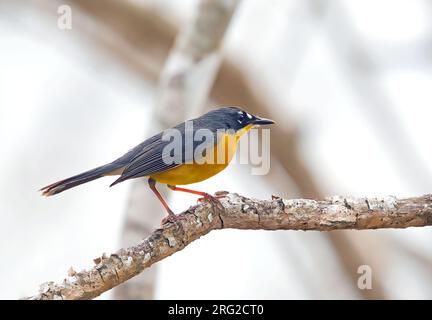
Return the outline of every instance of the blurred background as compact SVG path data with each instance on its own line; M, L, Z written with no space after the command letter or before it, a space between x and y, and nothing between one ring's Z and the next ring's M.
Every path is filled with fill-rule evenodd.
M427 0L382 0L378 1L306 0L237 1L233 0L126 0L23 1L2 0L0 6L0 135L2 147L0 190L0 251L3 261L0 265L0 298L13 299L34 294L43 281L62 281L71 265L76 271L90 266L93 258L134 244L158 226L165 213L143 180L129 181L108 189L113 178L104 178L50 198L42 198L37 190L44 185L113 160L158 130L200 114L213 106L238 105L250 112L278 120L271 132L271 170L267 176L252 176L247 166L234 164L216 177L192 187L210 192L226 190L264 199L276 194L286 198L318 198L335 194L376 197L391 195L401 197L419 195L432 192L432 108L432 2ZM223 230L211 233L116 289L102 295L99 299L268 299L309 299L432 298L432 234L430 228L413 228L404 230L312 232ZM173 209L180 212L196 201L195 196L165 192ZM357 268L362 265L371 266L373 274L372 290L359 290Z

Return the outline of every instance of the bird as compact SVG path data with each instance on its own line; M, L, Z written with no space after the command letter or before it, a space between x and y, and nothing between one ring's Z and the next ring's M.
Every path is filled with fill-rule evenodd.
M184 122L172 128L158 133L139 144L117 159L109 163L45 186L39 190L43 196L52 196L77 186L105 176L119 176L110 186L110 187L127 180L138 178L147 178L149 186L164 207L168 215L162 220L162 224L170 222L174 223L181 218L172 211L157 189L155 183L166 184L171 190L190 193L201 196L200 200L219 201L217 197L204 192L178 187L178 185L186 185L203 181L217 174L226 168L232 159L241 137L251 129L257 126L275 124L273 120L260 117L247 112L236 106L229 106L216 108L199 117ZM177 150L177 161L173 161L174 157ZM177 132L177 142L173 143L175 136Z

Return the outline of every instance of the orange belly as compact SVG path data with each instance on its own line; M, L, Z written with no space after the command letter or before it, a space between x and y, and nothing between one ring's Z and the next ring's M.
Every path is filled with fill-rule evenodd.
M183 185L195 183L205 180L215 175L226 168L228 166L224 164L184 164L172 169L150 176L155 180L160 183L172 185Z
M220 140L213 150L200 159L200 163L183 164L169 170L152 175L150 177L157 181L157 182L171 185L183 185L195 183L205 180L215 175L225 169L232 159L236 151L238 142L241 136L252 128L252 126L248 126L238 132L234 135L225 134Z

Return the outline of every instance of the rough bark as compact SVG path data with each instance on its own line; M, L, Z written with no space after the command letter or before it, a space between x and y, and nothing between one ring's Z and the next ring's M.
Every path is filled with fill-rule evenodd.
M335 196L321 201L302 199L287 200L275 197L271 200L259 200L226 193L226 197L222 199L220 205L209 203L198 204L180 214L185 218L173 224L166 224L138 244L126 249L121 249L113 254L95 259L96 267L76 273L71 269L67 278L61 283L48 282L42 285L39 293L26 299L44 300L49 299L91 299L135 276L155 263L185 248L188 244L213 230L227 228L265 230L309 230L326 231L344 229L406 228L432 225L432 195L400 199L391 196L383 198L359 198Z

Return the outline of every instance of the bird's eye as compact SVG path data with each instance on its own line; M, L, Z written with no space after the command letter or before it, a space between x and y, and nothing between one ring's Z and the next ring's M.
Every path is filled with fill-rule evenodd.
M240 111L238 114L238 118L237 122L241 124L243 123L246 116L245 117L245 113Z
M237 122L238 120L238 123L242 124L248 122L248 120L252 120L253 118L254 117L250 114L246 112L241 111L237 114L239 115Z

